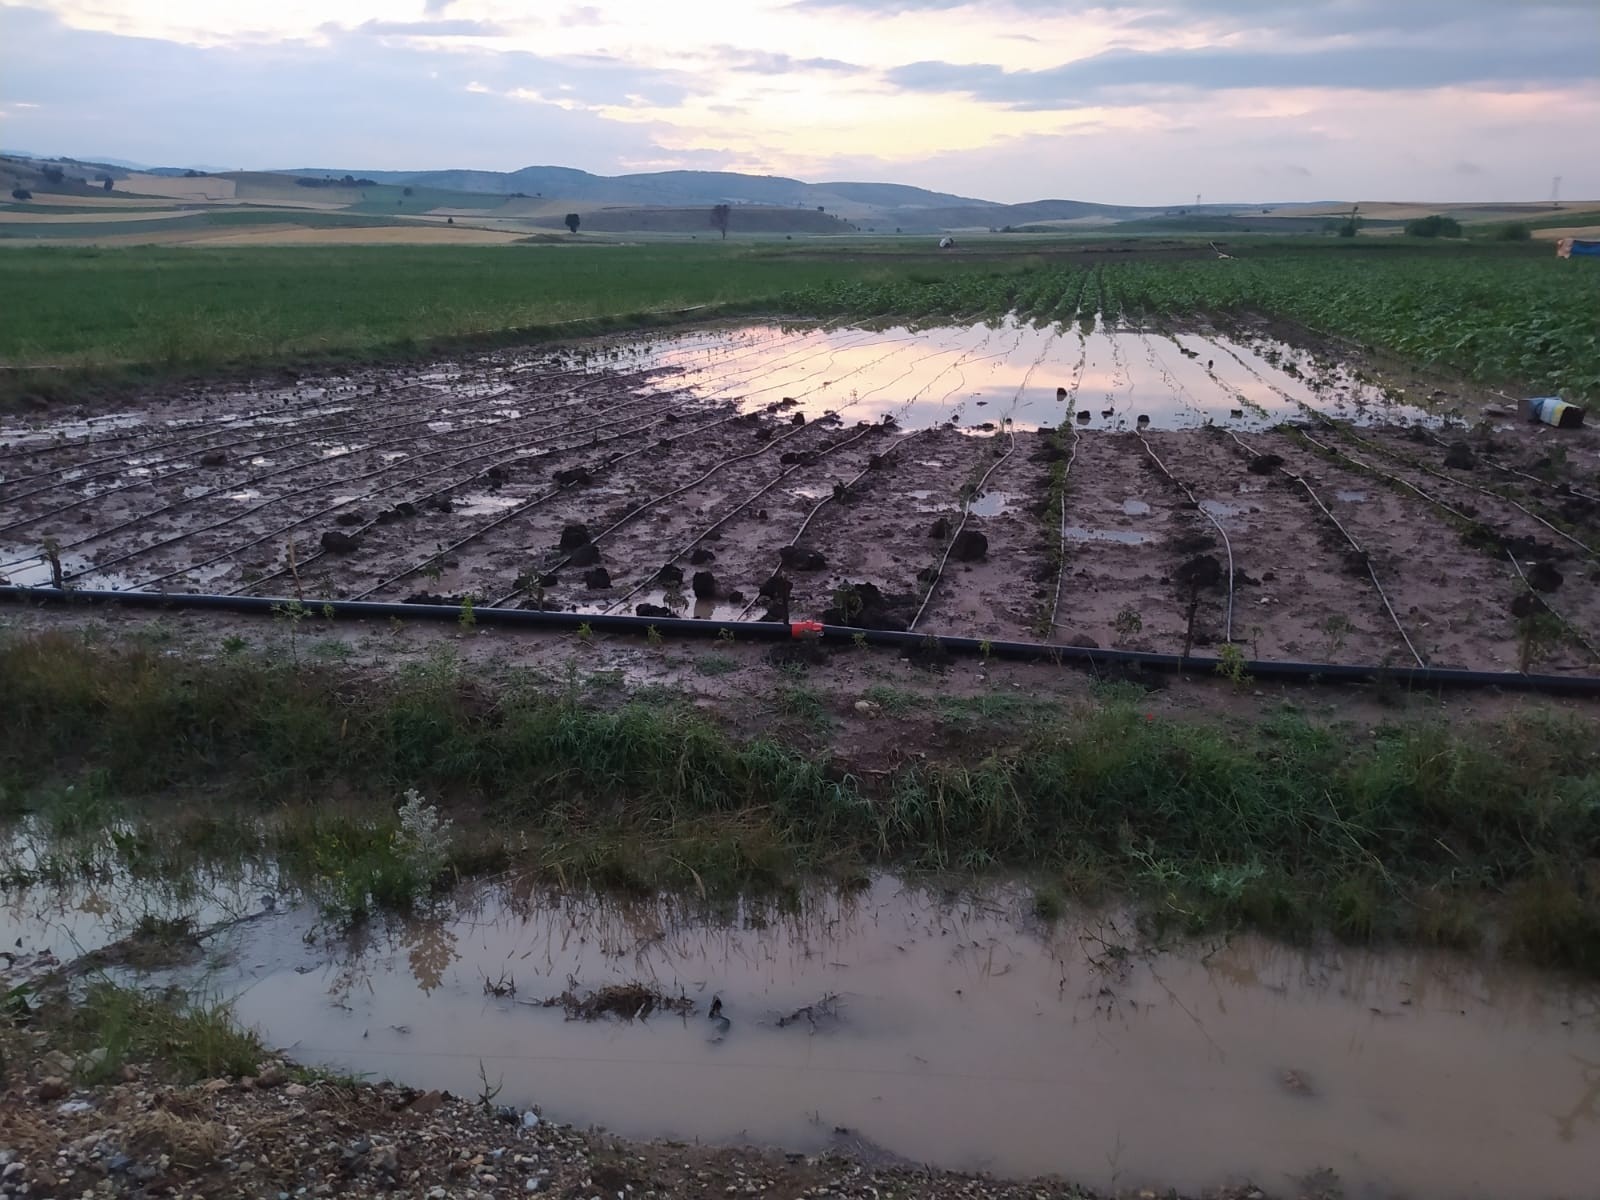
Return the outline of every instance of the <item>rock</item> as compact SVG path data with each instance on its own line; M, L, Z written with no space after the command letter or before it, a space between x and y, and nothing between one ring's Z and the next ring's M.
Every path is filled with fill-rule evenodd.
M67 1095L69 1090L67 1083L60 1076L49 1076L42 1080L38 1088L38 1097L41 1102L49 1102L58 1100Z
M298 1098L304 1096L309 1093L310 1089L305 1085L298 1083L290 1083L285 1087L284 1092L286 1096Z
M521 1122L524 1129L532 1129L537 1127L540 1122L540 1117L534 1110L528 1109L523 1112L521 1116Z
M221 449L204 452L199 459L200 466L214 467L226 465L229 461L227 453Z
M93 1110L94 1105L90 1102L85 1100L67 1100L59 1104L56 1111L63 1115L75 1115Z
M410 501L401 501L395 505L393 511L401 517L409 518L417 515L418 510L416 505Z
M802 413L795 413L791 419L791 424L795 426L803 426L806 422L806 416Z
M434 1112L439 1108L443 1101L443 1094L437 1090L431 1090L417 1097L408 1107L408 1111L424 1115Z
M746 600L746 596L741 590L731 589L725 593L725 598L729 603L743 604Z
M863 699L855 702L854 708L857 713L864 715L870 715L878 711L878 705L870 701Z
M592 540L586 525L579 523L572 523L564 526L561 532L559 543L559 548L563 550L572 550L579 546L587 544Z
M258 1074L256 1082L258 1087L265 1089L269 1089L281 1086L288 1082L289 1077L287 1072L281 1065L273 1064L268 1066Z
M636 606L635 615L648 618L675 618L676 614L670 608L650 603L641 603Z
M703 565L716 561L715 553L702 547L697 547L690 553L689 562L693 565Z
M569 557L569 564L578 567L590 566L598 562L601 556L599 548L591 542L578 546L571 551Z
M1257 475L1270 475L1282 467L1284 460L1280 455L1265 453L1257 456L1251 460L1247 468L1250 473Z
M981 560L986 556L988 545L986 536L980 532L968 529L963 531L956 536L951 548L951 556L958 561L967 562Z
M684 577L682 569L676 565L669 563L661 568L656 574L655 581L664 586L678 586L683 583Z
M427 502L429 508L446 514L453 513L453 502L449 494L439 494L429 498Z
M14 1180L21 1176L26 1170L25 1166L21 1161L8 1163L0 1173L0 1179L9 1180Z
M701 571L695 573L692 579L692 588L694 596L698 599L707 600L716 599L718 592L718 585L715 575L708 571Z
M359 549L360 541L358 537L336 530L329 530L322 534L320 540L321 547L327 552L339 554L352 553Z
M951 526L949 519L945 517L940 517L929 527L928 537L937 540L945 540L950 536Z
M1475 469L1477 461L1474 453L1470 445L1462 440L1450 444L1444 458L1444 466L1452 469L1469 470Z
M798 571L811 571L820 570L826 567L826 559L821 553L794 545L787 545L780 548L779 555L782 565L786 568Z
M372 1170L382 1173L392 1175L396 1173L399 1167L397 1154L392 1146L382 1146L374 1150L371 1155L370 1164Z
M584 574L585 586L591 590L603 590L611 587L611 580L608 571L603 567L596 566Z

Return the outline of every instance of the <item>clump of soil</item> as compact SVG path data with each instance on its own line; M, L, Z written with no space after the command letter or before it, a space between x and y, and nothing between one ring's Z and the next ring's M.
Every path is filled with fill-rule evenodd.
M823 623L866 629L894 631L906 631L915 610L915 597L908 595L887 595L870 582L856 582L843 585L835 592L833 605L822 613Z
M586 525L579 523L574 523L563 526L558 544L560 549L569 551L590 543L591 537Z
M716 598L719 590L717 580L713 573L706 571L695 572L691 582L692 590L695 597L702 600L711 600Z
M939 517L932 523L927 536L932 539L943 540L950 536L951 526L949 519L945 517Z
M600 560L600 551L598 546L591 542L579 546L572 550L568 560L570 565L577 567L592 566Z
M1223 578L1223 569L1218 559L1212 554L1197 555L1183 563L1175 573L1175 579L1184 589L1195 590L1217 586Z
M1462 440L1453 443L1448 447L1444 460L1444 465L1448 468L1464 470L1474 470L1478 462L1470 445Z
M655 582L663 586L678 586L683 583L684 577L682 569L676 565L670 563L660 568L655 577Z
M596 566L584 574L585 586L591 590L604 590L611 587L611 578L606 568Z
M657 619L666 618L675 618L676 614L669 608L651 603L641 603L636 605L635 612L637 616Z
M703 565L716 561L715 553L702 547L698 547L689 554L689 561L691 565Z
M1257 475L1271 475L1283 466L1284 460L1281 456L1270 453L1265 453L1259 455L1250 461L1247 468L1250 473Z
M351 553L359 549L360 543L359 538L339 530L328 530L321 535L320 544L323 549L331 553L342 554Z
M951 557L958 561L969 562L981 560L986 557L988 546L987 538L983 533L973 530L964 530L956 536L951 548Z
M816 571L826 567L826 559L820 552L794 545L785 545L779 549L780 561L785 568L798 571Z
M646 1019L654 1012L667 1012L686 1017L695 1011L694 1001L683 995L671 996L650 985L638 981L626 984L609 985L580 996L572 987L560 995L544 1000L542 1007L561 1007L569 1020L593 1021L606 1018L629 1021Z

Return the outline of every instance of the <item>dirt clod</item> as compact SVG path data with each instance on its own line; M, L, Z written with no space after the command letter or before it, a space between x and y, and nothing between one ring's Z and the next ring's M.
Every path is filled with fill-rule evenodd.
M597 566L586 572L584 578L586 587L591 590L603 590L611 587L611 578L606 568Z
M229 460L226 451L220 450L214 450L203 453L198 460L201 466L213 467L226 465Z
M1477 464L1476 456L1468 442L1458 441L1453 443L1448 447L1444 460L1444 464L1447 468L1463 470L1473 470Z
M780 560L785 568L797 571L814 571L824 569L827 564L825 557L818 551L793 545L785 545L779 549Z
M572 550L569 556L569 564L576 567L592 566L600 560L600 551L598 546L591 542L579 546Z
M587 544L592 540L587 525L576 523L563 526L559 542L559 548L563 550L572 550L579 546Z
M951 548L951 557L957 561L968 562L977 561L986 557L988 549L987 537L983 533L973 530L964 530L956 536Z
M950 536L951 524L948 518L940 517L933 522L928 531L927 537L938 540L945 540Z
M360 548L360 538L339 530L328 530L321 535L320 544L323 549L331 553L341 554L352 553Z
M1273 474L1283 466L1284 460L1280 455L1269 453L1265 453L1257 456L1251 460L1248 466L1249 473L1263 476Z
M718 584L715 575L707 570L694 573L691 584L694 596L698 599L707 600L715 599L718 594Z

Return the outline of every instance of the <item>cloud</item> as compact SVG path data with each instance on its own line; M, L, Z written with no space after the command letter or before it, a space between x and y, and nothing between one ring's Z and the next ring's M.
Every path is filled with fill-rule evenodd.
M1456 163L1450 168L1453 175L1468 177L1477 177L1485 174L1485 168L1479 164L1469 161L1463 160Z
M456 38L495 37L505 35L505 27L492 22L462 19L443 19L416 21L369 20L348 30L357 34L412 37Z
M856 64L826 57L795 58L786 53L742 48L724 45L711 48L715 59L732 71L765 75L779 75L803 72L817 72L843 74L862 74L868 69Z
M1046 69L1009 71L999 65L923 61L891 69L884 76L891 85L915 91L963 93L984 101L1024 110L1084 107L1119 99L1127 103L1156 89L1271 89L1316 88L1379 91L1423 90L1463 84L1522 84L1595 79L1597 62L1594 46L1579 44L1520 46L1491 45L1470 49L1425 46L1353 47L1301 52L1210 47L1196 50L1110 51Z
M424 0L424 15L431 18L440 16L450 7L454 0Z

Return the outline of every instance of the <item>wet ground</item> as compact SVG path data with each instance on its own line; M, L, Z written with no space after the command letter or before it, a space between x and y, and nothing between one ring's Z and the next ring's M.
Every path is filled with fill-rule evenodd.
M203 960L156 975L236 998L238 1015L296 1060L473 1096L485 1071L505 1104L540 1104L548 1117L622 1133L812 1150L841 1147L881 1162L907 1161L1011 1177L1055 1173L1105 1188L1161 1184L1196 1190L1248 1179L1277 1192L1318 1169L1334 1170L1351 1198L1432 1195L1505 1198L1587 1195L1600 1116L1600 995L1593 985L1448 955L1286 947L1253 937L1151 947L1116 913L1039 922L1024 888L953 894L881 877L855 896L817 895L787 914L756 905L714 917L681 902L618 903L581 896L554 897L512 884L481 885L415 920L370 926L349 939L331 938L314 913L286 896L264 903L259 875L201 887L186 899L153 896L132 884L76 882L44 905L37 889L7 892L0 930L23 958L49 943L63 958L119 935L140 911L248 915L207 940ZM637 984L684 1011L574 1019L545 1000Z
M722 621L849 614L888 628L1173 652L1237 641L1251 658L1592 672L1600 633L1594 550L1600 547L1600 453L1593 433L1523 425L1485 392L1400 392L1371 382L1361 365L1246 333L1111 327L1093 317L1080 324L893 328L735 327L356 373L275 388L218 390L96 419L0 428L0 575L18 584L392 600L473 597L475 605L699 616ZM1534 638L1523 619L1531 603L1552 615ZM866 605L840 588L862 582L878 589ZM1469 452L1453 449L1490 404Z

